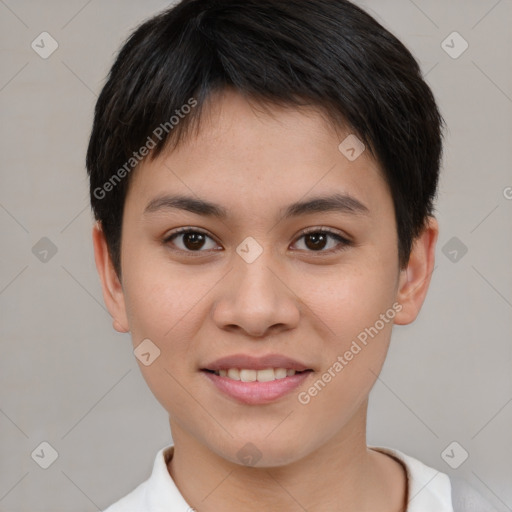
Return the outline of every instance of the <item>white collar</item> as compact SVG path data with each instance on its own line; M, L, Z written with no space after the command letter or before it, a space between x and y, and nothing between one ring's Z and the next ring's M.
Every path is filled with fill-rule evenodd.
M370 448L392 456L402 462L406 469L408 482L408 507L406 512L453 512L451 493L451 483L448 475L426 465L420 461L398 450L387 447L367 446Z

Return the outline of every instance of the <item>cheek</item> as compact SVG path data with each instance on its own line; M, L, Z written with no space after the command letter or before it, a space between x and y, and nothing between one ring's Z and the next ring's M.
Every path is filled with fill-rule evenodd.
M136 332L140 336L150 337L150 334L158 339L163 341L171 337L182 328L182 319L187 319L188 314L193 314L194 309L208 289L208 281L193 276L190 271L181 270L178 266L166 264L160 260L151 260L141 255L133 261L131 266L127 261L124 288L126 306L132 332Z
M324 406L329 410L328 402L344 403L345 408L349 408L363 398L373 384L383 365L389 345L394 318L400 306L396 304L394 287L396 276L391 270L394 260L383 258L379 261L375 258L369 258L366 262L351 266L341 267L332 273L325 287L320 277L303 278L303 290L310 290L304 300L320 321L315 322L323 366L319 378L325 373L324 381L317 384L316 389L306 390L308 396L316 401L320 411Z
M379 262L375 260L368 261L346 266L341 265L328 275L322 276L314 275L301 277L301 289L300 296L321 320L327 336L335 340L331 345L338 346L343 345L347 340L355 338L364 329L373 325L381 315L391 308L396 296L395 289L396 274L389 271L391 267L384 262Z
M139 363L140 368L148 384L159 400L167 395L174 396L178 403L180 394L178 382L183 382L190 378L191 374L197 371L195 355L199 349L200 336L196 333L202 327L206 313L204 298L219 279L213 272L200 274L192 268L180 270L177 266L155 261L148 265L146 258L138 257L133 262L146 262L126 266L125 281L125 298L134 349L145 339L149 339L160 351L157 359L149 367Z
M158 348L150 347L158 356L148 365L144 364L142 358L137 361L142 375L155 397L166 410L182 415L190 408L190 396L183 387L190 379L191 372L196 370L194 366L195 337L193 329L197 329L200 324L194 316L200 299L204 292L199 281L187 279L187 286L182 278L163 277L165 273L155 267L145 266L140 269L133 268L126 272L125 298L134 350L144 340L148 339ZM194 283L200 288L196 291Z

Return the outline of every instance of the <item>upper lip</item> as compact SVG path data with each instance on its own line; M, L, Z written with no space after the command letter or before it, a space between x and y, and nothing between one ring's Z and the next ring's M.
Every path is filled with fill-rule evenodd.
M260 357L256 357L245 354L234 354L232 355L220 358L205 365L202 369L217 371L222 369L225 370L232 368L260 370L271 368L280 368L293 369L297 371L302 371L312 369L300 362L280 354L270 354Z

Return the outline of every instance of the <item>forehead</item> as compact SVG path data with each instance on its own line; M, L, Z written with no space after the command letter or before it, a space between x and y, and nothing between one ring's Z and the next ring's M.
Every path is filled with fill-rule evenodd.
M137 202L138 210L154 209L155 203L164 196L171 194L191 197L231 209L239 207L262 213L261 209L273 204L282 211L285 204L297 203L300 198L345 195L368 207L372 214L378 214L379 208L388 207L391 200L390 194L378 164L365 149L354 161L339 149L340 144L348 137L355 137L348 128L336 127L314 108L271 107L251 102L236 92L224 91L206 104L202 114L198 131L188 136L173 151L163 151L154 161L144 160L134 172L126 201Z

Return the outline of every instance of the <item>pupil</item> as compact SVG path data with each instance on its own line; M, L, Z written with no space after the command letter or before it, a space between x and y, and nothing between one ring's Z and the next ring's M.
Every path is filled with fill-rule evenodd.
M186 233L184 237L184 242L188 249L197 249L201 248L201 247L204 242L204 235L200 233ZM191 245L191 247L188 246Z
M309 234L306 236L306 240L311 240L313 240L313 244L310 244L306 241L306 245L311 249L320 249L324 247L325 245L325 241L326 235L322 233L315 233L313 234ZM320 240L320 248L318 244L318 243Z

